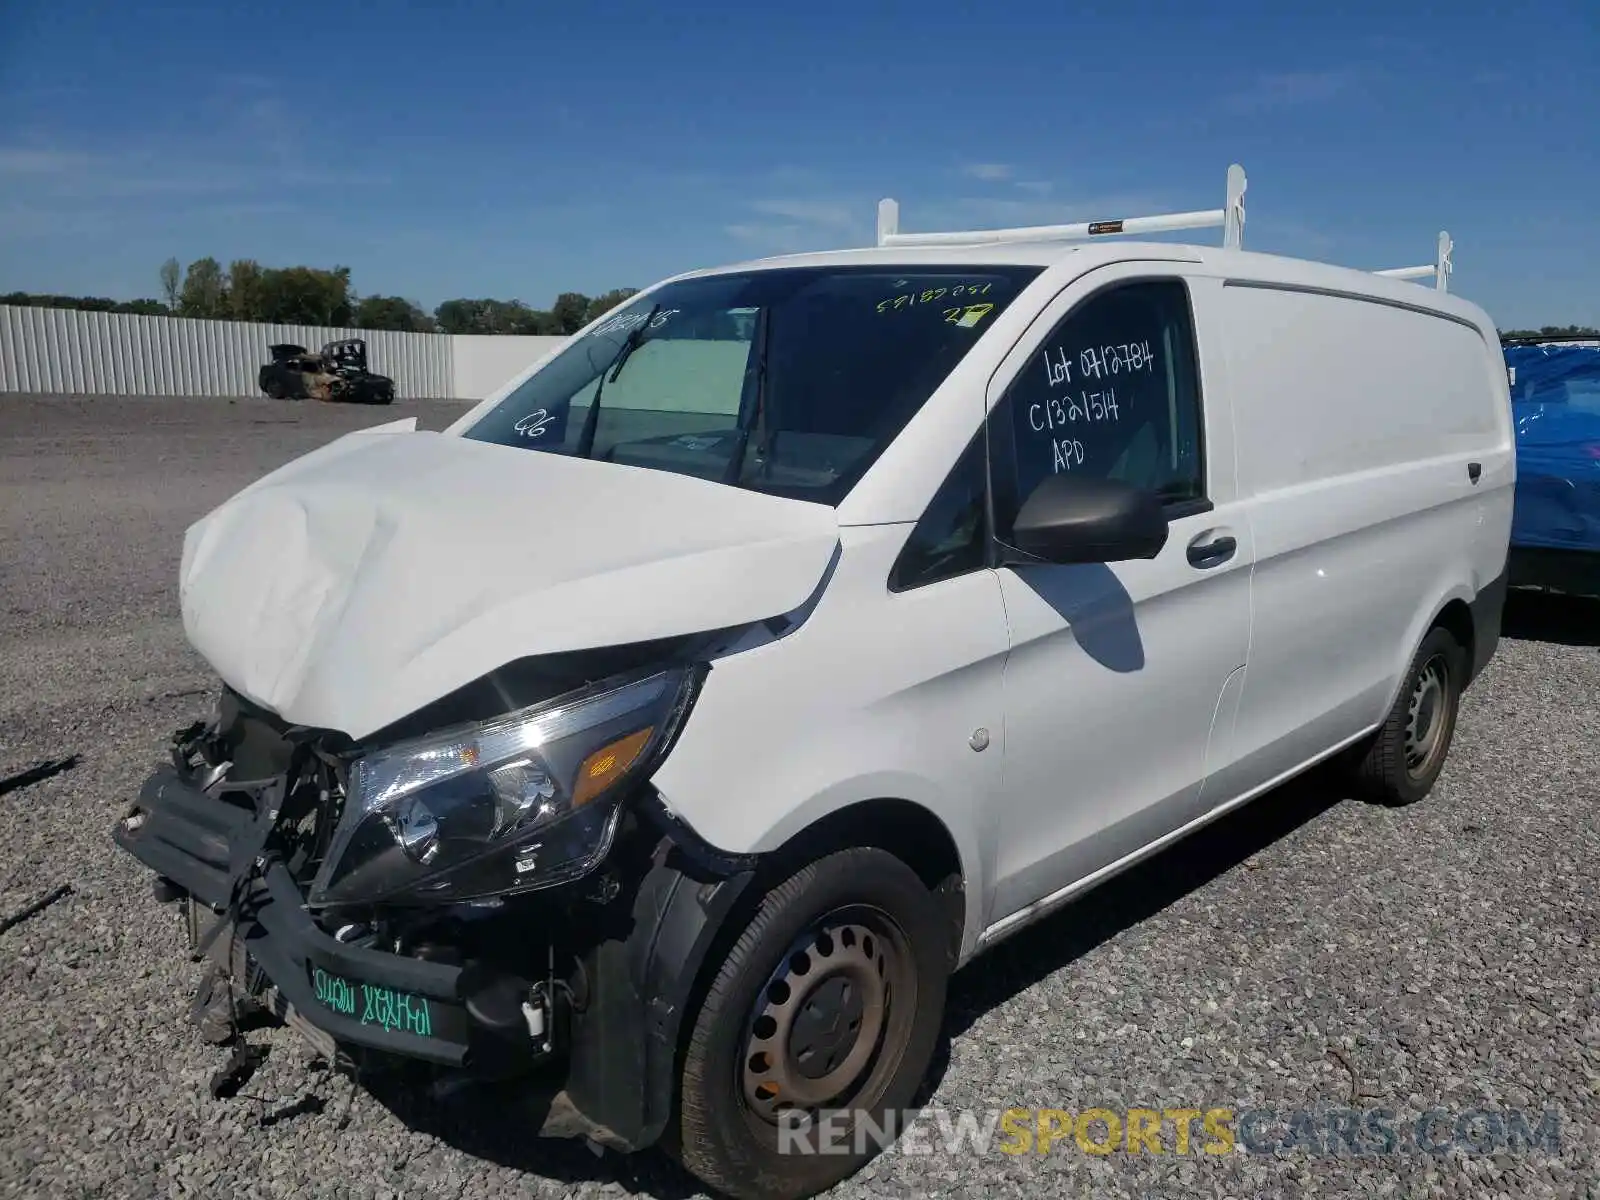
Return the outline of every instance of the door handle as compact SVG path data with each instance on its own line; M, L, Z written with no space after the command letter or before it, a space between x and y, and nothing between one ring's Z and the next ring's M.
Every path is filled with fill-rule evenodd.
M1467 468L1470 481L1475 484L1479 481L1482 471L1482 464L1475 461L1468 463Z
M1205 569L1225 562L1232 558L1237 548L1236 538L1230 536L1222 536L1208 542L1202 542L1198 538L1190 542L1187 549L1187 557L1190 564L1198 568Z

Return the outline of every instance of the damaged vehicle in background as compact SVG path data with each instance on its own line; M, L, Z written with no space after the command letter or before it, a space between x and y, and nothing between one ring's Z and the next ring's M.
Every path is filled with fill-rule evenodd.
M285 343L270 346L271 361L261 366L258 372L258 385L269 398L386 405L395 400L395 386L392 378L368 370L367 344L363 338L330 341L314 354L301 345Z
M215 714L183 731L114 833L191 919L193 947L215 964L197 1008L224 1037L241 1003L263 1005L342 1059L423 1064L442 1080L518 1080L542 1100L542 1132L629 1151L659 1144L719 1192L775 1200L811 1195L848 1176L902 1130L936 1050L951 972L1097 883L1300 771L1334 757L1367 794L1397 804L1426 796L1446 759L1460 696L1496 648L1514 469L1505 377L1492 322L1470 302L1343 268L1189 246L1017 244L852 250L680 275L633 297L440 433L398 421L341 437L253 483L188 529L178 576L185 636L220 677Z
M1600 597L1600 336L1577 334L1503 338L1516 428L1518 472L1509 561L1511 586L1544 588L1581 596Z

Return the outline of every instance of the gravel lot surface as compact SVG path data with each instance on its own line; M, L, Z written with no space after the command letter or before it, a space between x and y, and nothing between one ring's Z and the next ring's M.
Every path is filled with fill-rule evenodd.
M919 1143L939 1153L892 1153L835 1195L1360 1196L1599 1195L1600 976L1592 944L1600 914L1600 607L1536 596L1514 599L1500 653L1467 701L1447 772L1429 800L1402 812L1346 801L1321 778L1276 792L976 963L954 982L948 1046L930 1103L936 1110L1026 1108L1271 1109L1256 1138L1284 1141L1295 1109L1311 1110L1319 1125L1291 1150L1210 1154L1198 1120L1188 1154L1175 1154L1172 1124L1162 1134L1163 1153L1089 1154L1068 1135L1046 1155L1001 1153L946 1153L933 1115ZM148 875L111 845L110 828L173 729L206 712L212 680L182 638L173 583L187 523L264 471L347 430L414 413L435 429L465 410L452 404L363 409L249 401L0 399L0 779L72 755L72 768L22 787L0 783L0 922L66 883L73 891L0 935L0 1193L32 1196L475 1197L699 1194L694 1184L655 1154L629 1161L525 1137L512 1115L472 1101L444 1113L356 1095L347 1128L338 1128L349 1087L306 1070L308 1053L287 1029L252 1035L271 1051L240 1099L212 1101L206 1081L225 1061L183 1019L195 979L176 917L150 900ZM1544 1109L1559 1112L1558 1146L1433 1155L1415 1144L1416 1117L1436 1107L1449 1114L1431 1129L1448 1145L1463 1110L1525 1111L1535 1135ZM1326 1143L1327 1113L1353 1106L1392 1110L1395 1151L1358 1157Z

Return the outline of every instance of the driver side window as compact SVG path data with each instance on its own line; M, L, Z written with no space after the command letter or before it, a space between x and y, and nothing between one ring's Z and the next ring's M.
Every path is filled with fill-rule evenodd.
M1178 279L1136 281L1114 285L1080 303L1063 318L1026 363L995 411L997 446L1011 448L1015 496L999 515L1004 527L1039 483L1052 474L1067 472L1123 481L1155 492L1171 508L1203 503L1206 495L1196 349L1187 287Z

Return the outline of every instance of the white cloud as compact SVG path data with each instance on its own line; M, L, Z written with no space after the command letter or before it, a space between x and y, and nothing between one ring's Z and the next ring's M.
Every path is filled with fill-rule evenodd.
M756 222L736 222L724 226L724 232L729 236L741 242L766 244L776 241L783 241L798 236L801 227L793 225L779 225Z
M1147 196L1108 196L1098 198L1046 199L1018 199L991 197L961 197L913 209L908 205L902 207L902 225L908 229L1019 227L1023 226L1067 224L1091 220L1114 219L1169 211L1160 201Z
M6 180L13 197L39 203L54 201L106 201L158 196L177 204L225 195L282 198L287 189L300 186L379 185L383 180L347 172L309 169L300 164L284 165L236 160L205 162L203 153L168 153L157 147L133 148L125 152L100 154L68 150L50 150L0 146L0 179Z
M1012 187L999 194L900 195L902 229L908 232L1046 225L1143 215L1182 209L1151 195L1074 196L1061 194L1058 185L1044 179L1012 180ZM818 179L818 194L760 199L735 206L722 226L722 233L754 254L780 254L874 245L877 196L864 189L827 188L827 180ZM749 193L750 183L729 179L718 187L725 194ZM1204 207L1198 202L1186 207Z
M784 254L870 245L876 217L875 203L843 195L830 196L774 198L751 201L744 206L744 214L722 226L725 235L761 254Z
M1010 179L1014 171L1009 165L998 163L972 163L965 165L962 169L963 174L974 179L990 182L998 182Z
M870 215L874 209L857 210L849 202L841 200L792 198L761 200L751 203L752 210L767 216L775 217L794 223L832 228L851 228L862 224L865 214Z
M815 185L819 179L818 173L814 168L790 164L780 164L765 171L762 175L767 186L778 188L803 187Z
M1224 99L1223 108L1239 114L1265 112L1297 105L1330 101L1346 93L1356 82L1358 73L1352 67L1317 71L1310 70L1268 73L1259 76L1247 86Z
M48 148L14 147L0 147L0 178L21 177L57 176L80 169L90 161L85 155Z
M722 230L728 237L744 245L752 256L762 256L814 252L868 245L870 240L852 236L840 229L829 232L818 226L794 223L751 221L740 221L726 224Z
M195 106L204 119L181 138L157 134L97 143L91 136L53 137L43 131L0 145L0 175L10 199L42 214L71 206L100 205L109 215L115 205L142 197L159 198L168 211L210 213L223 203L232 214L258 212L265 203L280 212L295 188L380 187L387 180L346 170L321 168L305 149L303 124L270 80L239 74L218 79L204 102Z

